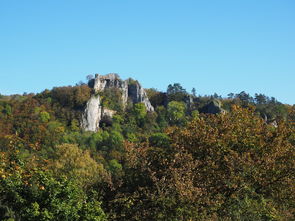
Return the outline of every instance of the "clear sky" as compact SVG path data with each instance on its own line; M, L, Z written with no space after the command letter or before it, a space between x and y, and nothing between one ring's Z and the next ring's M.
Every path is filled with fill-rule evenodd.
M280 102L295 104L295 0L172 0L92 0L0 0L0 94L8 94L28 92L40 92L46 88L50 89L55 86L74 85L81 80L85 80L86 75L97 73L104 74L117 73L124 79L130 77L137 79L147 88L153 87L165 91L168 84L178 82L189 91L195 86L198 95L211 94L215 92L224 96L231 92L238 93L244 90L252 95L257 92L276 97Z

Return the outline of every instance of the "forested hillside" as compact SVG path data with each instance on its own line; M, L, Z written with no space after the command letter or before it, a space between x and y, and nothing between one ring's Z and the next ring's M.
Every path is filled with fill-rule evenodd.
M243 91L238 94L230 93L227 98L217 95L199 96L196 88L189 92L178 83L168 85L167 91L163 92L152 88L144 90L153 109L148 110L144 103L128 99L125 106L120 103L121 92L115 88L110 88L98 93L93 89L93 77L88 77L88 83L80 83L75 86L58 87L35 94L11 95L0 95L0 220L170 220L258 220L295 220L295 105L283 104L276 100L258 92L253 97ZM113 110L112 116L106 115L99 121L99 129L95 132L83 130L82 119L85 108L91 96L100 96L102 108ZM128 79L130 87L136 85L136 80Z

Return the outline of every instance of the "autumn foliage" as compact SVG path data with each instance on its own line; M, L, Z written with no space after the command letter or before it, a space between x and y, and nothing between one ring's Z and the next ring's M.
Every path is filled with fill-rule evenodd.
M101 94L103 107L116 110L116 115L101 122L99 132L85 132L80 128L82 114L86 103L93 92L86 84L82 85L54 88L35 95L17 95L0 97L0 220L112 220L116 221L135 220L141 221L160 220L166 221L241 220L295 220L295 106L281 104L273 98L257 93L254 99L245 92L234 94L218 103L223 104L220 114L202 114L203 107L219 96L197 97L195 92L191 95L178 84L170 85L166 94L153 89L148 90L148 95L155 108L155 112L148 112L144 104L128 102L124 110L119 100L121 96L117 90Z
M202 115L183 128L172 127L168 129L167 133L171 140L171 145L164 147L151 146L147 143L138 145L126 142L126 172L122 185L116 191L115 199L111 201L112 208L118 209L111 212L122 215L118 220L264 220L290 220L294 218L294 204L295 200L294 177L295 160L294 139L294 129L284 122L280 122L278 128L268 125L250 109L244 109L234 105L231 113L216 115Z

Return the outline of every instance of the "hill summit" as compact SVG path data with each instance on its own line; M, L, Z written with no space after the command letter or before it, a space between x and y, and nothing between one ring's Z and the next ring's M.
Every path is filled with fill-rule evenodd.
M82 118L82 128L87 131L91 131L95 132L98 131L100 121L104 118L110 118L117 112L113 108L106 105L102 105L101 99L109 95L113 96L117 96L117 101L124 110L127 105L128 101L134 103L143 103L148 111L152 112L154 109L149 100L145 91L138 81L132 79L122 80L119 75L114 73L109 73L111 74L103 75L95 74L95 78L89 80L88 85L94 89L94 92L91 97L88 101L84 112Z

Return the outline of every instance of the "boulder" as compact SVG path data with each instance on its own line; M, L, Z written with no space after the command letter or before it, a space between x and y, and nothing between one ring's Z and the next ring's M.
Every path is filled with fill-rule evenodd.
M216 99L215 99L211 101L206 105L202 108L200 110L201 113L216 114L221 113L225 113L225 110L222 108L221 107L222 105L220 101Z

